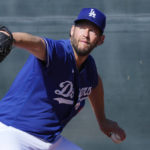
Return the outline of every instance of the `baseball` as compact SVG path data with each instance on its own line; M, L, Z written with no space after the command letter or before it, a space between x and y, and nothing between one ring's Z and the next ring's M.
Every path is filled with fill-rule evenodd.
M118 144L122 142L120 136L118 134L112 133L111 136L111 138L113 142Z

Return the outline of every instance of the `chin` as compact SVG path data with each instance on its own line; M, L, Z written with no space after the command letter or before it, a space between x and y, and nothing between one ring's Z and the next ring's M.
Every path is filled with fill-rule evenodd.
M79 51L79 49L75 52L77 52L78 56L85 56L90 55L88 54L92 51L86 50L82 50L80 49Z

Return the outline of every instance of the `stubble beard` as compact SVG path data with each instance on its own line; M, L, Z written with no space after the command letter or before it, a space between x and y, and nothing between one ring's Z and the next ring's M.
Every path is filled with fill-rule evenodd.
M71 39L71 43L73 47L73 48L78 56L86 56L90 54L92 50L96 47L96 43L91 45L89 45L85 48L83 49L79 48L78 43L78 42L72 35Z

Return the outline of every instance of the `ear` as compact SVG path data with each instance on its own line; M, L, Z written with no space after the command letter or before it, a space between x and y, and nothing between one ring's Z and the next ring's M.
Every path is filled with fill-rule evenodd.
M98 42L97 46L98 46L103 44L105 39L105 35L101 35Z
M70 31L70 35L71 37L74 33L74 30L75 26L73 24Z

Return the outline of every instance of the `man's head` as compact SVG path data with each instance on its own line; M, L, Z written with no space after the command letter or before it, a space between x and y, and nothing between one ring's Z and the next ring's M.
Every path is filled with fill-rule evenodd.
M103 34L106 22L106 18L104 14L98 10L93 8L86 8L82 9L78 16L78 18L74 21L75 25L72 26L70 34L71 36L71 42L73 47L75 51L78 56L87 56L96 46L101 45L104 41L104 36Z

